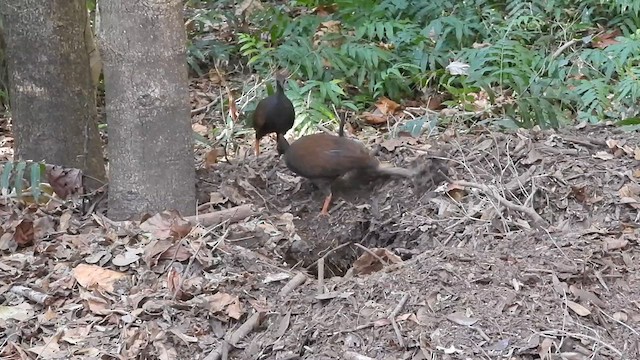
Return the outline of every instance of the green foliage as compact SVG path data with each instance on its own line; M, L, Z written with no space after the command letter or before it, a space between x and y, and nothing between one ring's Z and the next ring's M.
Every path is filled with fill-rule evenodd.
M220 49L221 53L239 55L254 71L266 77L275 67L286 68L304 84L298 88L293 81L287 91L300 118L298 128L304 131L316 123L333 118L332 106L362 111L383 95L397 101L413 97L428 86L448 93L453 97L445 105L473 112L475 94L486 91L492 104L489 116L499 119L508 119L519 126L556 127L575 120L594 122L609 118L616 120L629 117L627 109L635 107L640 93L638 64L640 60L640 3L629 0L590 0L583 2L564 0L514 0L503 2L491 0L469 0L464 3L448 0L423 1L419 0L339 0L328 2L317 0L296 0L284 6L263 2L264 11L256 11L246 18L249 26L235 28L236 45ZM200 19L223 19L230 24L236 24L235 17L211 10L207 15L199 15ZM465 74L454 74L446 68L454 60L469 65ZM331 4L335 12L328 14L314 13L311 9ZM620 35L614 38L608 33L617 29ZM289 16L290 9L297 9L295 17Z
M41 185L41 179L46 170L45 164L41 162L37 163L29 161L19 161L17 162L7 162L3 164L1 173L0 174L0 190L3 196L7 196L12 195L19 198L24 195L28 195L37 201L42 194ZM27 185L24 184L26 170L29 169L29 181ZM25 194L23 192L27 187L31 188L29 194Z

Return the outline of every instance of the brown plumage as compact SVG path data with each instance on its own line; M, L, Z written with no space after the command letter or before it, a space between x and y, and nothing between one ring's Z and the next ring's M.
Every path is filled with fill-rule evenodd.
M284 134L293 126L295 118L295 111L293 105L284 92L284 84L286 80L285 74L280 73L276 73L276 92L260 101L257 106L253 114L253 127L256 133L255 144L255 149L256 157L260 152L259 142L261 138L270 133L276 133L277 138L284 138Z
M328 215L328 210L332 197L331 185L338 178L352 171L362 171L373 174L384 175L394 175L406 177L411 177L414 173L404 168L392 167L381 167L378 159L371 155L363 145L345 137L332 135L324 133L318 133L304 136L289 145L284 137L278 137L278 153L284 155L286 165L293 172L312 181L326 195L320 215Z

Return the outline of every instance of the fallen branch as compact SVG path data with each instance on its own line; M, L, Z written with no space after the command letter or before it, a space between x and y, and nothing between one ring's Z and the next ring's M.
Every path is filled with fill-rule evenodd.
M46 294L32 289L24 286L17 285L10 288L10 292L17 294L44 306L48 306L52 303L53 299L52 297Z
M317 276L318 274L317 295L321 295L324 294L324 257L319 259L318 258Z
M258 326L264 313L256 312L241 325L237 330L230 334L228 333L225 337L219 348L214 350L205 357L204 360L219 360L223 357L227 359L230 346L234 346L254 329Z
M186 217L186 220L193 224L200 224L206 227L217 225L223 222L227 221L231 224L244 219L254 214L252 203L242 205L227 209L209 213Z
M485 185L476 183L459 180L455 181L455 183L461 186L475 188L480 190L486 194L491 196L496 199L499 203L508 208L519 212L523 213L532 219L535 223L544 225L548 225L545 219L544 219L531 208L524 206L516 204L506 199L500 195L490 187Z
M409 294L405 294L398 304L391 313L388 318L390 320L397 337L398 343L398 345L402 348L406 347L405 346L400 330L395 319L398 314L400 311L404 306L409 298Z
M298 272L280 291L278 295L280 296L278 297L283 297L285 296L292 291L297 287L303 284L307 280L307 276L303 273L302 272Z

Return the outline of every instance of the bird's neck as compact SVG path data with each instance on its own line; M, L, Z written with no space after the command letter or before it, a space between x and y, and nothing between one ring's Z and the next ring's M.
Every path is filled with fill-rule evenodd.
M279 94L284 94L284 90L282 82L280 80L276 80L276 88L277 88L276 92Z
M281 155L285 154L289 147L290 146L288 142L284 136L284 134L277 134L277 150L279 155Z

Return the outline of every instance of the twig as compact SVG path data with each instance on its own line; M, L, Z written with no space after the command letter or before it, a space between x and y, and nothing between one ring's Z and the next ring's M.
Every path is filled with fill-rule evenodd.
M283 297L290 293L292 291L297 287L303 284L307 280L307 276L303 273L301 272L297 272L297 274L281 289L279 293L279 297Z
M322 295L324 292L324 257L323 257L318 260L317 274L318 274L317 295Z
M398 314L402 308L403 308L407 301L409 297L409 293L406 293L391 313L388 318L391 322L394 330L397 337L398 343L401 348L404 348L405 346L400 330L395 319Z
M245 204L227 209L209 213L186 217L185 219L192 224L200 224L206 227L220 224L226 221L230 223L234 223L253 215L253 204Z
M216 104L219 100L218 98L217 98L213 100L206 105L195 109L191 110L190 114L192 115L196 115L204 111L205 113L209 111L212 106Z
M259 325L260 319L263 314L259 312L256 312L244 323L235 331L231 334L227 333L221 345L218 349L215 349L204 358L204 360L219 360L224 357L228 356L229 349L229 345L235 346L239 341L250 333L254 329Z
M491 196L497 200L501 204L510 209L523 213L532 219L535 223L543 225L548 225L548 223L538 214L531 208L524 206L516 204L506 199L500 195L495 191L489 187L485 185L480 184L461 180L457 180L455 183L462 186L470 187L475 188L480 190L486 194Z
M589 340L600 344L606 348L616 353L620 358L624 358L623 353L611 345L601 340L591 336L583 334L576 333L572 333L564 330L551 330L547 331L539 332L539 334L546 336L564 336L576 338L583 340Z
M575 44L579 40L573 39L572 39L558 48L551 56L551 59L555 59L557 57L566 49L571 46Z
M187 265L182 272L182 273L177 289L173 294L172 299L174 302L179 290L181 291L186 275L191 267L204 243L204 237L206 236L216 228L224 224L225 223L221 223L206 230L199 238L199 243L198 247L195 252L191 257ZM227 227L226 231L217 239L216 244L211 251L213 252L223 241L228 235L231 229ZM173 257L172 262L174 261L180 247L178 247ZM185 236L181 241L185 238Z
M52 303L53 299L52 297L46 294L30 288L19 285L11 287L10 292L24 297L37 303L45 306L49 306Z
M342 248L351 244L351 242L346 242L330 250L321 257L323 259L324 259L330 254ZM314 266L318 264L319 259L313 263L306 267L307 270Z

